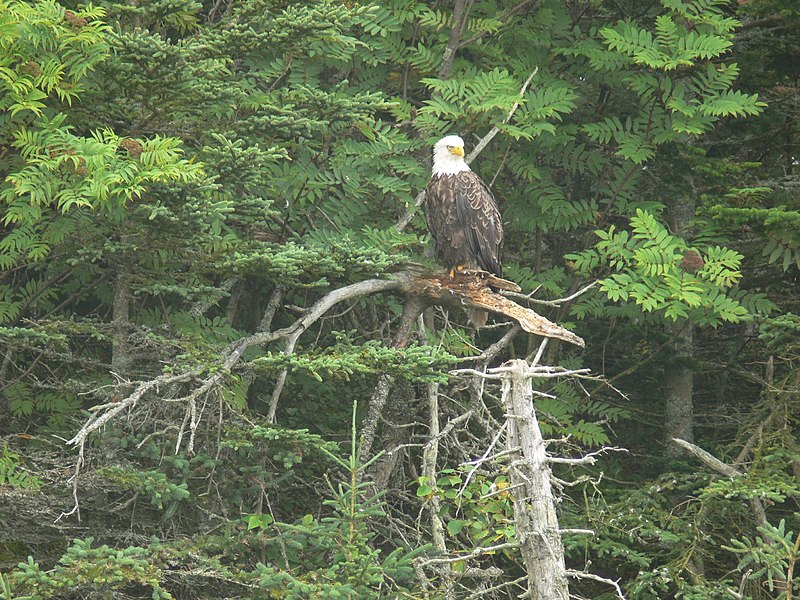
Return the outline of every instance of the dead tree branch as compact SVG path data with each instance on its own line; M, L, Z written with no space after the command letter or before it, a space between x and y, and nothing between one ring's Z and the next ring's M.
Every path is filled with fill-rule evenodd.
M213 389L233 368L247 349L253 346L266 344L281 339L286 339L305 330L320 318L333 306L345 300L369 294L394 290L402 287L402 281L373 279L360 282L332 291L314 304L305 314L289 327L272 332L260 332L242 339L232 344L222 353L212 374L200 381L200 385L184 397L170 399L174 401L184 401L189 404L187 415L191 420L193 429L197 424L196 408L191 408L197 398ZM66 443L78 447L79 453L72 480L75 505L71 511L62 514L58 519L76 513L80 521L80 508L77 491L80 470L84 462L85 444L89 435L101 428L123 412L133 409L138 402L151 392L200 379L205 369L193 368L177 373L165 373L151 380L137 383L122 380L119 385L124 389L133 389L128 395L118 401L93 407L92 414L75 435Z
M79 448L82 458L87 438L122 413L131 410L146 396L159 390L197 382L185 396L165 398L164 401L187 403L185 423L189 424L191 447L203 408L198 411L197 402L218 387L240 360L247 349L281 340L286 340L286 352L293 352L300 336L334 306L345 301L376 293L395 292L406 296L406 312L394 346L405 347L410 341L414 323L421 310L428 304L446 304L482 308L516 319L522 329L539 335L561 339L583 346L583 339L495 292L489 286L514 290L515 284L480 272L463 274L453 278L446 274L418 274L402 272L389 279L372 279L354 283L332 291L321 298L290 326L276 331L261 331L232 343L221 354L215 365L209 367L196 367L176 373L165 373L148 381L120 381L119 385L128 394L118 401L94 406L90 417L67 443ZM391 387L388 375L383 375L376 392L382 402L372 402L370 412L374 425ZM78 461L74 478L75 487L83 460ZM276 387L273 397L279 396L285 376ZM368 427L362 440L371 443ZM177 453L185 429L181 426ZM506 342L514 335L509 333ZM79 512L77 504L73 512Z
M465 554L460 554L449 557L438 557L425 560L420 560L418 564L422 567L439 564L450 564L468 560L486 554L491 554L504 549L518 548L520 544L512 542L508 542L493 546L483 547L477 547L470 552Z
M552 300L543 300L534 298L533 295L537 292L539 288L528 294L523 294L516 292L509 291L504 293L504 295L514 298L527 300L528 302L540 305L551 306L557 308L561 307L565 303L571 301L587 292L601 282L596 280L583 287L577 291L565 297Z
M673 443L681 447L697 458L707 466L716 472L731 477L739 477L745 474L731 466L724 463L705 450L690 442L677 438L672 438Z
M721 461L700 447L690 442L677 438L672 438L673 443L679 446L697 458L704 464L712 470L728 477L740 477L744 475L743 472ZM749 500L757 526L767 526L768 522L764 506L759 498L754 497Z
M608 452L627 452L627 449L618 447L605 447L578 458L569 458L548 456L548 462L552 464L584 465L592 465L596 463L597 457Z
M524 331L547 337L551 337L584 347L584 341L577 335L552 322L530 309L525 308L491 289L520 289L514 284L480 271L466 271L453 277L445 273L438 275L422 275L413 277L413 282L416 287L416 293L425 298L429 303L482 309L509 317L518 322Z
M573 570L567 570L567 575L571 577L583 579L589 579L610 585L614 588L618 598L621 600L626 600L626 599L619 585L618 581L616 581L586 572Z

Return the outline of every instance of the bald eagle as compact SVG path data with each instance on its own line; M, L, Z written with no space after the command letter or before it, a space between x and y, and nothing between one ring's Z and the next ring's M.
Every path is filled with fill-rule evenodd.
M437 256L444 261L452 276L463 269L480 269L502 278L501 254L503 242L503 225L496 201L488 187L477 174L471 171L464 158L464 141L458 136L452 135L443 138L434 145L432 177L426 188L425 213ZM471 321L477 328L485 325L488 315L485 311L472 309L467 311Z

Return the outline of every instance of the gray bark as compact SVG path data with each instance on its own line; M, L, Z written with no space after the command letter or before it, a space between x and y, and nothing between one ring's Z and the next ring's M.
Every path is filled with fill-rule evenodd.
M437 76L440 79L448 79L450 74L465 24L466 19L465 0L455 0L453 10L453 14L451 28L448 37L448 42L444 52L442 61Z
M128 264L120 263L118 267L114 288L114 294L112 310L112 327L113 333L111 370L118 375L127 378L130 374L134 362L131 349L128 340L130 333L130 308L132 297L130 282L131 272Z
M693 371L691 363L694 356L693 335L693 327L691 321L684 319L668 325L668 332L674 341L672 342L673 357L668 365L664 382L665 404L665 420L664 424L666 439L678 438L693 442ZM694 185L689 177L690 192L675 197L668 207L668 220L673 234L688 238L692 237L692 227L696 207ZM679 452L678 447L668 443L665 450L668 456L677 456Z
M372 455L372 447L376 434L380 417L383 413L386 402L395 382L395 378L391 375L383 373L379 376L375 389L370 400L368 413L364 423L360 440L362 461L368 460ZM416 321L426 306L418 297L410 296L406 298L403 312L393 344L395 348L406 348L411 342Z
M430 485L434 487L438 473L437 467L440 429L439 418L439 385L434 383L427 386L429 412L430 438L424 449L422 461L422 475L427 478ZM441 508L440 498L434 493L426 504L430 517L432 538L434 546L442 555L446 555L447 551L445 527L439 515ZM447 600L455 598L452 582L452 572L449 565L444 565L441 574L444 579L444 595Z
M527 363L522 360L508 361L510 377L503 380L503 401L509 416L509 429L507 437L507 449L511 454L512 461L509 470L510 486L514 499L515 526L528 578L529 593L532 600L568 600L569 593L562 541L555 507L556 503L551 484L551 472L548 462L545 445L534 410L532 386Z
M693 439L693 371L690 364L693 354L693 326L687 321L683 320L669 326L674 339L673 348L674 362L668 366L664 381L665 395L665 427L667 439L678 438L692 443ZM667 450L668 454L674 456L679 452L676 446L668 445Z

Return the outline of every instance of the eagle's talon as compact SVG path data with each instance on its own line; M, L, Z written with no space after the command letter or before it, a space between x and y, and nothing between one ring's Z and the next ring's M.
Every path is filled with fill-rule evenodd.
M450 269L449 274L451 279L454 279L456 276L456 274L462 274L466 269L467 268L463 265L458 265Z

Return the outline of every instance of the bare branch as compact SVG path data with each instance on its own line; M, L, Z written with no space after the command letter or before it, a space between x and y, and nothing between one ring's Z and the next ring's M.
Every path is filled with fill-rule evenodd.
M492 593L515 585L522 585L528 577L524 576L511 581L504 582L489 588L475 592L466 598L466 600L475 600L483 596L487 596Z
M541 360L548 343L548 339L546 337L542 339L535 355L530 363L533 366L537 366Z
M672 442L683 448L713 470L723 475L730 477L739 477L744 475L744 473L733 467L721 461L703 449L696 445L685 440L677 438L672 438ZM768 522L764 506L759 498L754 497L749 500L754 516L756 523L760 526L767 526ZM764 537L765 543L773 543L768 538Z
M465 357L464 361L473 361L482 364L487 364L494 360L500 353L504 349L508 346L522 329L519 323L515 322L511 329L499 340L484 350L483 350L481 354L475 357Z
M446 425L438 434L434 435L432 434L430 438L422 447L426 447L439 441L447 436L458 426L463 422L468 421L473 415L473 411L470 410L454 418L449 420ZM393 450L389 452L395 451Z
M490 554L505 549L518 548L520 543L514 542L508 542L493 546L483 547L477 547L470 552L466 554L446 558L438 557L420 561L419 565L423 567L438 564L450 564L468 560L486 554Z
M771 422L781 415L781 411L783 410L783 405L778 405L768 416L767 418L760 423L752 435L750 436L733 462L734 465L742 464L747 458L756 443L761 437L765 428L769 426Z
M592 465L596 462L597 457L608 452L628 452L627 449L619 447L605 447L579 458L569 458L549 456L548 455L547 462L554 464L582 465L587 464Z
M500 375L492 375L476 369L468 368L462 369L456 369L449 371L449 375L470 375L490 380L502 380L504 376Z
M614 588L620 600L626 600L624 595L619 585L618 581L616 581L586 572L567 569L567 575L576 578L593 580L610 585Z
M481 457L475 461L469 464L473 464L473 468L469 472L458 493L459 496L463 494L476 470L487 460L493 449L506 429L508 422L506 421L495 436L489 446Z
M504 291L503 294L513 298L523 299L536 304L555 307L561 307L563 303L570 301L582 295L600 283L600 280L596 280L568 296L552 300L542 300L534 298L533 295L540 289L538 288L528 294L522 294L518 292L508 291Z
M555 378L569 376L583 376L591 372L589 368L570 370L564 369L560 367L540 366L534 366L527 369L526 376L532 378ZM486 372L469 368L450 370L450 375L471 375L480 377L489 380L503 380L505 377L505 373L514 372L514 366L501 366L490 369ZM547 394L537 393L546 397L553 397Z
M72 493L74 502L74 506L70 511L61 513L55 520L56 523L63 518L71 516L73 514L77 514L78 521L81 521L79 500L78 493L78 477L80 473L80 470L84 462L84 444L81 443L75 465L72 480Z
M398 289L404 284L402 279L383 280L373 279L352 284L332 291L315 303L305 314L289 327L273 332L262 332L243 338L229 346L221 355L214 373L201 382L200 386L183 398L172 398L171 401L183 401L188 403L185 423L179 430L178 445L181 441L186 421L190 427L190 446L193 445L194 435L200 418L196 406L196 400L217 385L238 362L245 351L252 346L265 344L277 340L298 336L321 317L333 306L343 301L369 294ZM107 403L94 407L93 413L74 436L65 443L79 447L79 454L73 477L73 494L75 498L75 506L70 512L61 514L58 519L76 513L80 516L77 492L77 481L83 461L86 440L90 434L98 430L123 412L134 407L146 394L163 386L167 387L197 379L203 374L203 368L192 368L176 374L166 373L148 381L140 382L135 385L129 381L120 381L118 385L134 390L117 402Z
M140 383L129 396L116 403L111 403L104 405L111 408L104 413L92 415L89 419L73 437L66 442L70 445L76 445L82 447L88 435L101 427L111 420L121 412L133 406L149 391L162 385L167 385L189 380L198 375L200 370L191 370L176 375L165 374L146 382Z
M731 477L738 477L744 475L741 471L724 463L700 447L694 444L679 438L672 438L672 442L683 448L696 457L707 466L718 473Z

